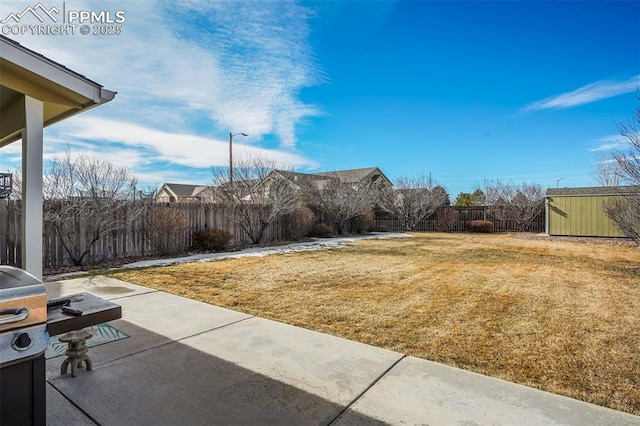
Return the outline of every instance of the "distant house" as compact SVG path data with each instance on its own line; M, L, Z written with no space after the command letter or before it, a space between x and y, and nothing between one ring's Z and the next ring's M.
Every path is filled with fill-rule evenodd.
M546 193L546 231L549 235L564 236L609 237L624 237L605 213L604 206L606 201L633 194L638 195L638 187L630 186L618 186L616 187L595 187L561 188L548 189Z
M368 168L316 173L306 173L278 170L273 170L263 182L257 182L253 189L257 190L264 185L268 193L270 184L271 186L273 181L283 179L291 184L295 189L299 190L306 185L314 184L315 188L321 191L327 188L330 182L338 182L342 184L354 186L363 184L367 185L388 186L392 186L391 181L376 167Z
M368 184L374 184L382 186L393 186L391 180L377 167L369 167L371 168L366 168L343 170L328 172L315 173L316 176L322 176L335 178L339 179L342 183L357 184L365 183Z
M273 181L283 179L291 183L296 189L300 189L305 185L313 182L321 186L332 179L326 176L322 176L315 174L278 170L273 170L267 177L264 183L268 186ZM261 182L257 182L257 186L263 183Z
M273 170L267 177L264 182L256 180L255 185L265 185L269 186L271 181L275 179L285 179L291 183L296 189L300 189L304 184L312 182L321 190L327 183L337 179L341 183L353 185L360 184L374 184L378 186L393 186L392 182L388 179L380 169L376 167L335 171L331 172L311 173L305 173L281 170ZM197 185L165 183L158 192L155 198L157 202L199 202L205 200L210 196L213 187ZM258 189L252 185L247 185L245 180L243 187Z
M206 199L206 197L210 194L211 186L184 184L164 183L155 196L155 202L169 203L180 202L178 203L193 202L200 202Z

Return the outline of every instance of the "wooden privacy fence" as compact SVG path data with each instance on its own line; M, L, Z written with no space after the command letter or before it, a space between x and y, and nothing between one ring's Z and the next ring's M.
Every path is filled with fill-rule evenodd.
M164 208L177 209L183 213L187 221L187 226L177 231L171 241L172 253L183 253L189 251L193 232L207 228L224 230L234 235L230 245L241 245L251 243L244 231L225 216L220 207L213 204L197 203L149 203L144 206L145 212L125 225L101 237L92 247L83 262L88 265L101 263L119 259L162 255L153 249L144 227L146 213L155 209ZM0 200L0 264L21 266L21 202L17 200ZM426 232L436 232L445 230L451 232L465 232L465 224L471 220L490 220L493 224L495 232L509 232L518 230L514 221L491 219L484 207L468 208L451 207L458 215L443 227L442 220L438 220L436 214L418 223L413 231ZM69 266L74 263L64 249L62 241L51 225L45 224L43 232L43 267L48 268ZM401 231L403 227L401 220L378 213L374 220L374 226L383 227L388 231ZM268 242L282 240L282 228L278 222L272 222L263 234L263 241ZM545 216L543 211L530 225L530 232L545 232ZM76 244L81 245L86 242L77 240ZM79 227L87 226L80 222ZM79 239L85 238L79 233ZM89 217L83 221L93 220Z
M0 264L6 264L18 266L22 264L21 253L21 213L20 202L4 199L0 199Z
M83 262L85 264L93 264L125 258L160 255L153 250L144 228L144 220L146 213L154 209L168 207L182 211L187 221L187 227L178 231L172 239L172 252L183 253L190 249L192 232L206 228L211 229L217 228L231 233L233 238L229 244L238 245L250 243L243 230L224 216L221 209L217 205L196 203L150 203L145 206L145 212L121 228L112 231L101 237L93 246ZM0 200L0 264L21 266L21 202L17 200ZM43 266L47 268L73 265L72 260L64 249L62 242L52 226L45 224L43 231ZM267 228L263 236L263 241L267 242L281 239L281 228L278 223L272 223ZM85 241L78 241L79 246ZM82 219L90 221L90 217ZM76 226L84 227L82 223Z
M484 207L445 207L457 213L457 218L446 224L437 218L438 212L435 213L428 218L417 223L413 231L420 232L466 232L466 223L473 220L486 220L492 222L493 226L493 232L511 232L520 231L517 226L516 222L512 220L501 220L490 217L489 209ZM379 213L374 218L374 226L383 228L387 231L394 232L403 231L403 225L402 220ZM529 226L529 232L534 232L538 233L545 232L545 211L543 210L535 217Z

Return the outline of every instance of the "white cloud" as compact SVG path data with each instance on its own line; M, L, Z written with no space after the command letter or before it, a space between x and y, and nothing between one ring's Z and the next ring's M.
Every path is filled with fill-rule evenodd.
M153 129L139 125L115 121L103 118L84 116L80 116L59 125L65 133L76 140L84 141L88 140L95 141L98 145L104 141L118 142L131 148L136 147L136 152L146 152L154 157L148 160L155 162L170 162L178 165L198 168L228 165L228 140L221 140L184 133L175 133ZM294 167L315 166L315 163L298 154L281 150L267 149L241 143L239 139L234 139L234 153L268 158ZM137 159L135 164L139 164L143 159Z
M133 166L138 162L166 162L165 169L168 174L172 166L205 167L226 164L228 152L227 141L212 139L204 135L228 135L229 131L249 133L250 137L237 142L237 149L271 157L292 166L318 166L296 152L296 126L305 119L321 114L317 108L300 100L300 90L323 81L308 41L310 10L294 2L178 1L174 2L105 0L100 2L99 10L122 11L126 13L122 36L43 36L39 35L11 36L16 41L117 92L114 101L55 126L46 134L83 152L113 153L114 159L124 159ZM0 20L12 12L19 12L34 2L28 0L3 0L0 4ZM96 3L88 0L66 1L66 7L78 10L96 10ZM280 142L281 149L259 149L260 141L268 136ZM51 155L64 146L51 143L44 153ZM77 146L79 138L84 145Z
M220 89L220 95L212 109L213 119L236 131L243 131L251 135L270 133L278 135L283 145L291 147L296 144L295 125L306 117L319 115L317 108L299 101L299 92L303 88L317 83L323 79L312 58L311 49L307 41L309 30L307 21L311 11L293 2L213 2L206 16L213 21L207 36L208 41L219 58L220 77L226 82ZM203 5L199 4L189 12L200 11Z
M621 148L625 145L620 139L620 135L612 135L597 139L598 145L594 147L587 149L591 152L610 151Z
M573 91L549 97L526 105L523 109L525 111L534 111L546 109L561 108L568 108L590 103L616 96L623 94L634 92L640 88L640 74L623 81L598 81L581 87Z

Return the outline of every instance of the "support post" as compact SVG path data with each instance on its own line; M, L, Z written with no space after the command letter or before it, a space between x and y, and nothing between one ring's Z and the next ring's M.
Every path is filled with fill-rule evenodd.
M37 278L42 280L43 248L43 158L43 102L25 95L24 99L25 125L22 131L22 268Z

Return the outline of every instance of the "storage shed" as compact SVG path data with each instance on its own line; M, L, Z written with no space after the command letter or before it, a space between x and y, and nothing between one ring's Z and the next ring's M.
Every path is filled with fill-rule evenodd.
M546 231L549 235L564 236L609 237L624 237L608 217L604 209L605 202L625 195L638 194L637 186L617 186L615 187L589 187L548 189L546 193Z

